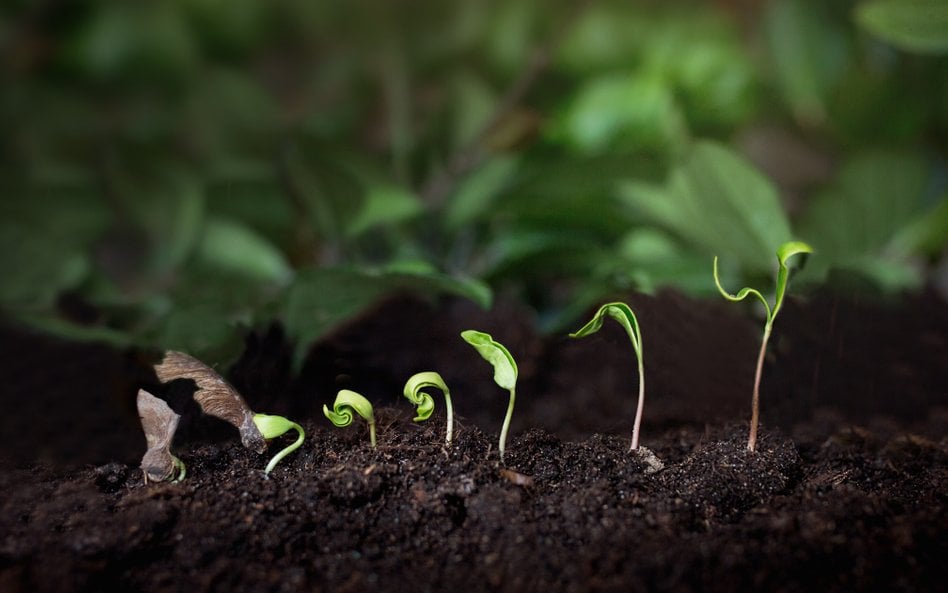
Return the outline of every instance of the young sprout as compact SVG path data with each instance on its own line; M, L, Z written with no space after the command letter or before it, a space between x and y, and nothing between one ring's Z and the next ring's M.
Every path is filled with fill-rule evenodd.
M502 464L505 451L505 443L513 413L515 402L515 392L518 370L515 360L507 349L501 344L495 341L489 334L473 330L467 330L461 333L461 337L475 348L482 357L494 367L494 380L497 385L509 391L509 401L499 440L499 453Z
M300 447L305 437L302 427L283 417L254 413L239 393L222 377L215 371L200 361L184 353L172 351L168 351L160 364L154 366L158 379L165 383L180 379L192 380L198 388L192 397L204 413L221 419L235 426L239 430L243 446L262 454L266 449L268 440L281 436L290 430L296 430L298 434L296 442L277 453L266 466L265 474L269 475L273 468L287 455Z
M713 266L713 274L715 283L722 296L730 301L741 301L749 295L753 295L760 300L766 310L766 320L761 345L758 356L754 382L752 401L752 411L747 449L755 452L759 419L759 389L766 350L772 330L774 320L782 306L789 278L789 271L786 264L790 257L799 254L813 253L813 248L804 242L792 241L783 244L777 249L776 254L779 266L776 281L775 299L772 307L761 293L755 289L747 287L742 288L737 294L730 294L721 285L718 273L718 259L715 255Z
M364 396L351 390L343 389L338 392L332 410L324 405L323 410L325 416L337 427L345 427L350 425L354 418L354 413L360 416L368 423L370 438L370 444L372 448L376 448L376 428L372 405Z
M581 338L598 332L603 325L604 317L608 315L617 321L625 330L632 344L637 360L638 367L639 387L638 401L634 423L630 452L639 448L640 429L644 406L645 390L643 356L643 347L641 331L635 314L627 304L620 302L614 302L602 305L590 321L576 332L569 334L573 338Z
M420 372L409 378L404 388L404 396L417 406L416 411L417 415L413 420L417 422L427 420L433 412L435 406L433 397L421 390L428 388L436 388L444 392L447 420L445 443L450 445L453 434L453 408L449 390L440 374L436 372Z
M146 484L150 481L158 482L169 480L179 482L185 478L186 472L185 464L170 452L170 446L181 417L171 409L166 402L141 388L137 393L137 406L148 448L142 459L141 466Z
M291 430L296 430L298 437L296 441L279 452L270 460L264 471L267 476L283 458L300 447L304 441L305 433L300 425L282 416L262 414L256 414L252 417L254 423L265 439L270 440L281 436Z

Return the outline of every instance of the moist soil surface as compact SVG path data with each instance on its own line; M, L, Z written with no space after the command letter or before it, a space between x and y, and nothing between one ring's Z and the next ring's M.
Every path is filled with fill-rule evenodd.
M528 311L504 300L488 313L462 302L395 298L313 346L299 374L291 371L291 347L279 326L248 336L244 354L225 374L257 411L288 415L304 424L308 440L265 478L266 457L244 449L232 427L200 414L185 390L162 388L149 368L154 356L56 340L7 325L0 334L0 369L4 374L0 492L0 591L547 591L945 591L944 562L948 555L948 438L948 312L942 299L930 292L883 304L825 293L787 304L777 323L762 387L763 421L757 452L746 451L747 418L759 329L741 308L668 294L628 297L642 325L648 387L641 452L628 451L638 380L631 346L615 323L583 341L538 335ZM172 450L188 465L183 483L144 484L138 462L145 449L133 402L139 386L159 394L184 416ZM471 328L490 332L510 349L520 365L517 407L503 465L497 457L497 438L508 396L491 382L491 370L457 334ZM399 394L408 375L437 369L451 388L459 420L452 445L445 445L442 401L429 422L413 423L411 406ZM371 449L364 425L333 429L320 412L340 388L356 389L376 402L379 445ZM270 445L271 455L291 440L285 436Z

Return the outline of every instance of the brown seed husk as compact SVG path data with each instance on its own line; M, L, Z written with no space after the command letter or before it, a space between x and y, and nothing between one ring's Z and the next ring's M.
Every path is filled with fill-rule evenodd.
M184 353L173 351L167 351L161 363L154 367L160 381L169 382L178 379L189 379L195 382L197 389L193 397L204 413L221 419L235 426L240 432L242 442L244 446L259 453L265 452L266 441L253 422L253 412L238 392L222 377L217 372L198 360Z
M141 388L137 396L137 408L146 439L147 450L142 459L141 466L147 482L148 480L159 482L169 479L173 474L175 467L174 458L170 451L170 446L181 417L171 409L167 403Z

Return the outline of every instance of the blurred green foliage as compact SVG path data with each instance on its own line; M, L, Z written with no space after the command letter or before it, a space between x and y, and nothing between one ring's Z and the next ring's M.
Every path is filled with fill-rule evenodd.
M521 298L536 307L547 329L569 324L609 293L671 285L696 294L711 293L710 260L716 253L735 266L724 275L769 276L773 249L793 236L808 240L817 251L803 277L821 283L835 270L847 270L893 292L919 286L944 253L948 232L946 156L948 89L945 2L938 0L835 2L813 0L695 1L438 0L382 1L104 0L82 2L6 2L0 9L0 307L6 316L67 338L180 349L216 361L236 355L246 330L280 320L297 344L297 363L311 344L393 292L461 295L488 307L494 290Z

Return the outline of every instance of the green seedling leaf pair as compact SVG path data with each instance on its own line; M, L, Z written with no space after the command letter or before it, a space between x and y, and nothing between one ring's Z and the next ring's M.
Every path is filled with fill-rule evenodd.
M265 474L268 475L282 459L300 447L305 439L305 434L303 428L298 424L282 416L262 414L255 414L253 417L253 422L264 438L268 440L280 437L291 430L295 430L298 435L296 441L279 452L270 460L265 469Z
M624 328L632 344L637 359L639 383L639 392L630 451L638 450L641 422L644 409L645 391L642 335L638 321L634 313L627 304L620 302L614 302L602 305L590 321L576 332L569 334L573 338L582 338L598 332L602 327L606 316L613 318Z
M346 427L352 423L356 414L362 417L367 423L369 428L370 444L372 448L376 448L376 427L373 408L370 402L362 395L354 391L343 389L338 392L331 411L325 404L322 409L324 414L336 427Z
M757 289L746 287L740 289L736 294L732 294L725 290L721 285L718 273L718 258L714 257L713 270L714 280L718 290L724 298L730 301L740 301L752 295L761 301L766 311L766 319L756 367L752 400L752 411L747 449L754 452L756 447L759 418L759 389L766 350L775 319L783 304L789 279L789 270L786 262L795 255L812 253L813 249L808 244L797 241L783 243L777 250L776 255L779 264L776 282L775 298L772 306Z

